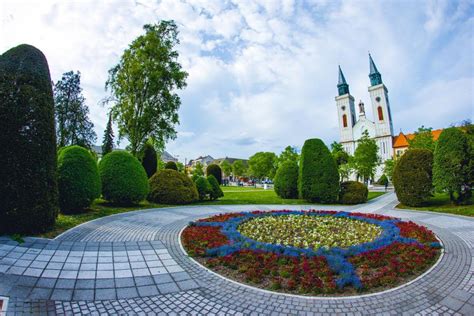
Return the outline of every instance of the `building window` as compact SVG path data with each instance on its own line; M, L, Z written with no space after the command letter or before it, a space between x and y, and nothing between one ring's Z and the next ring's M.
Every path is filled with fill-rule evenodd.
M378 113L378 117L381 122L383 119L383 113L382 108L380 105L377 109Z
M343 127L347 127L347 117L345 113L342 118L343 122Z

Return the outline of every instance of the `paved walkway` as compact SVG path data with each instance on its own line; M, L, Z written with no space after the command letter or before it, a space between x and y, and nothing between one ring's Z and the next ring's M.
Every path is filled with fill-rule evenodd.
M110 216L81 225L52 240L28 237L22 245L8 239L0 238L0 295L9 297L8 312L15 314L82 314L86 313L141 314L157 313L170 314L290 314L320 313L375 314L445 314L474 315L474 219L433 213L395 210L396 198L392 192L361 206L272 206L268 205L224 206L188 206L138 211ZM310 208L344 210L384 214L414 221L429 227L443 240L445 253L440 263L426 276L402 288L384 294L351 298L304 298L264 292L227 281L205 270L186 257L179 246L178 236L182 228L190 221L218 213L248 210L295 209L306 209Z

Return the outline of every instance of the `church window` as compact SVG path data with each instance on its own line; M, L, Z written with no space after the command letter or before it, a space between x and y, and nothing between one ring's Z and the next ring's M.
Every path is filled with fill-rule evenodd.
M378 117L381 122L384 118L383 117L383 112L381 107L379 106L377 109L378 113Z
M347 117L345 113L342 118L343 120L343 127L347 127Z

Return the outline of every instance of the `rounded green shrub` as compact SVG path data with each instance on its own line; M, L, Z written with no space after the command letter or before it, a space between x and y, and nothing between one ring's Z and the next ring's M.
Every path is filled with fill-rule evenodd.
M274 189L277 195L281 197L281 198L292 199L298 198L298 175L299 171L297 162L292 161L287 161L283 163L277 170L274 181Z
M173 161L168 161L165 165L165 167L163 168L173 170L179 171L178 170L177 164Z
M143 167L137 159L129 153L125 151L114 151L105 155L99 164L99 172L102 183L102 192L104 199L113 203L125 205L136 204L145 199L149 191L149 188L147 175Z
M220 166L216 164L211 164L207 166L206 173L207 176L213 175L216 179L219 185L223 184L222 183L222 170Z
M169 169L165 169L159 171L149 179L150 187L150 193L148 199L153 202L167 204L188 204L198 200L198 192L194 183L188 176L175 170Z
M393 177L393 181L397 197L400 202L408 206L416 206L420 205L430 197L432 192L432 173L433 155L431 151L427 149L410 149L401 156L395 166Z
M299 178L298 187L300 197L311 202L328 203L332 203L337 201L339 197L339 175L336 163L326 145L319 139L307 139L302 149L299 168Z
M384 174L382 174L382 175L377 182L377 184L381 185L385 185L389 183L388 177Z
M148 178L150 178L157 170L157 154L155 149L151 143L147 142L146 142L143 149L142 158L142 165L144 168L147 174Z
M208 181L205 177L201 176L197 178L195 182L196 188L198 192L199 200L203 200L206 199L206 198L211 191L211 187Z
M66 213L73 213L81 211L85 208L89 207L94 200L100 196L101 190L101 184L97 164L90 152L85 148L78 146L69 146L61 150L58 157L58 177L59 199L59 204L61 212Z
M54 116L54 104L50 73L47 61L42 52L33 46L23 44L9 50L0 56L0 219L0 235L17 233L28 234L43 232L53 226L58 213L57 186L56 168L57 164L55 127Z
M357 181L347 181L342 183L341 182L340 199L340 203L345 204L358 204L367 202L368 196L368 189L364 184Z
M211 200L215 200L219 198L224 196L224 194L216 178L212 174L207 177L207 180L210 185L210 194L209 192L210 198Z

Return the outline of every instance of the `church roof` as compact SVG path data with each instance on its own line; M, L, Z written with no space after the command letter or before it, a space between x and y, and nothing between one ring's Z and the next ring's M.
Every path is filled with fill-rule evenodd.
M339 72L338 85L347 84L346 80L340 66L339 67Z
M407 134L406 135L402 132L400 132L399 135L394 137L393 146L393 148L401 148L408 147L409 145L408 140L412 140L415 136L415 133ZM432 136L435 141L438 139L443 129L432 130Z
M369 75L379 73L378 69L377 69L375 64L369 52L369 57L370 71Z

